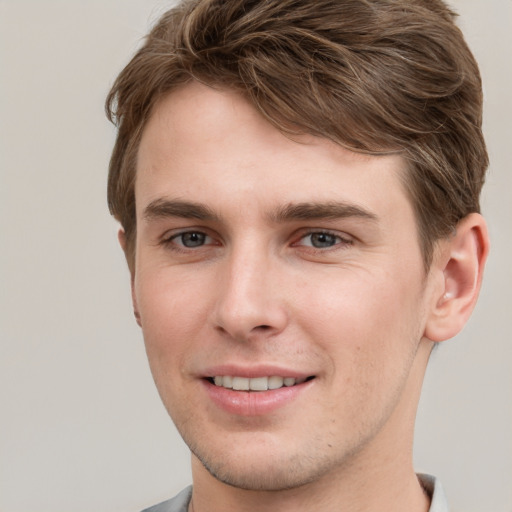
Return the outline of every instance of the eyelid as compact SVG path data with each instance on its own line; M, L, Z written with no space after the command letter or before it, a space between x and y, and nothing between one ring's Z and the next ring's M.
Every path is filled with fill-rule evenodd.
M218 245L222 245L222 241L216 233L205 227L188 226L186 227L170 229L162 234L157 241L157 245L170 246L177 250L190 251L196 251L202 248ZM291 246L302 247L309 250L321 252L333 251L354 243L356 239L352 235L332 229L326 228L304 228L296 231L292 238ZM304 245L300 242L305 238L315 234L325 234L336 238L337 240L334 245L321 248L310 245ZM198 233L204 235L207 240L204 244L194 248L185 246L174 241L180 237L188 233Z
M339 249L347 245L352 245L354 242L354 238L346 233L324 228L308 228L299 232L295 238L296 241L292 243L292 246L303 247L311 250L324 252ZM300 245L300 242L305 238L315 234L323 234L333 236L340 241L332 246L323 248L318 248L311 246Z
M159 238L158 245L169 246L173 246L177 250L197 250L205 246L218 245L214 243L206 243L196 248L190 248L183 245L184 244L175 243L175 240L181 236L185 235L189 233L195 233L204 235L208 240L208 238L215 242L216 238L215 235L211 233L211 231L203 227L195 227L193 226L189 227L177 228L168 230Z
M159 239L163 241L163 240L167 240L185 233L193 232L202 233L211 236L210 234L211 230L203 226L193 225L188 225L184 224L178 227L172 227L163 231L161 235L159 235Z

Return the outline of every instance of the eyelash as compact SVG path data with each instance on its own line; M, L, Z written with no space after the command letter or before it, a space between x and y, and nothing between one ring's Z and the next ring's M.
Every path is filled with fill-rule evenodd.
M322 235L334 238L334 244L326 247L316 247L313 245L302 246L310 250L315 251L322 252L326 252L330 250L337 250L353 244L353 240L347 237L343 237L338 233L326 230L317 229L315 230L311 230L301 235L297 242L292 245L296 246L300 244L299 243L308 237L312 237L314 235Z
M166 247L168 247L175 251L184 253L202 248L206 245L213 245L203 243L200 245L193 247L187 247L183 242L183 237L187 235L200 235L200 237L204 237L204 241L209 238L213 240L215 239L203 231L199 230L187 230L165 237L161 242L161 244ZM176 240L180 238L182 243L177 243Z
M347 237L344 237L337 233L331 231L319 229L313 229L301 234L297 241L292 243L292 247L302 247L311 252L322 252L335 251L344 248L349 245L353 245L353 240ZM219 245L218 243L208 243L204 242L209 238L213 241L216 240L206 232L199 230L186 230L166 237L161 241L161 245L167 247L176 252L187 253L199 250L206 246ZM312 243L304 246L300 243L308 237L315 236L313 235L332 237L332 245L328 245L324 247L315 247ZM183 243L183 238L187 235L198 235L203 238L203 242L196 246L188 247ZM177 243L176 240L181 238L181 243Z

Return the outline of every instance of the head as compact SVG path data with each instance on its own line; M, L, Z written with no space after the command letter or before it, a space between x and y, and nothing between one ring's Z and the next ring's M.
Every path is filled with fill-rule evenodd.
M164 15L113 86L107 105L119 128L109 175L109 205L122 226L121 238L130 268L135 309L144 335L151 368L162 399L193 453L217 480L249 490L279 490L301 486L351 468L354 475L370 463L379 468L405 462L411 448L415 408L432 343L452 336L465 324L476 299L487 248L485 227L478 214L478 196L488 161L481 133L481 89L477 66L453 21L453 15L441 1L331 0L219 1L186 1ZM285 377L292 379L290 388L283 387Z
M459 30L454 23L454 15L441 0L376 0L317 1L285 0L270 2L235 0L229 2L188 0L163 15L146 39L145 43L117 78L108 97L106 106L109 117L118 124L118 134L110 165L108 200L111 212L122 225L126 236L126 254L130 268L134 266L136 226L134 190L137 152L142 134L155 105L165 94L192 80L241 93L271 124L286 134L309 134L328 139L350 150L371 154L400 153L408 164L403 178L414 208L426 269L430 263L435 242L453 232L458 222L470 213L479 211L479 197L488 161L482 130L482 91L478 67Z

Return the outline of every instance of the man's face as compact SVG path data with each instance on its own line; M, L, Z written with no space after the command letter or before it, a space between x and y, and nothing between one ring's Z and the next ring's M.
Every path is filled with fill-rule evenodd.
M133 281L134 302L140 316L151 369L162 400L191 450L217 479L248 489L282 489L314 481L361 461L400 454L400 445L408 446L421 379L428 356L427 341L421 339L433 293L429 277L425 276L412 207L399 180L405 164L399 156L372 157L354 154L325 140L303 136L292 141L270 125L247 102L232 92L215 90L193 83L169 94L157 106L143 134L138 157L136 186L137 218L136 266Z

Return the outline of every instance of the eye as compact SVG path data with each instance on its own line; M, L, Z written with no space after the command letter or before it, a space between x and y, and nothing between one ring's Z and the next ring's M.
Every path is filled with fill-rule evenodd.
M200 247L209 244L213 243L213 239L205 233L197 231L189 231L180 233L169 238L166 243L171 243L181 247L187 248L191 249Z
M344 245L351 244L352 241L330 232L317 231L308 233L302 237L296 245L299 245L307 247L311 247L315 249L328 249L340 245Z

